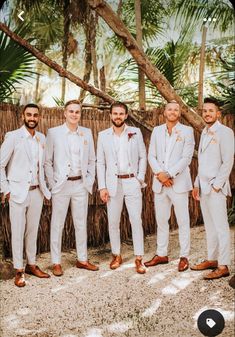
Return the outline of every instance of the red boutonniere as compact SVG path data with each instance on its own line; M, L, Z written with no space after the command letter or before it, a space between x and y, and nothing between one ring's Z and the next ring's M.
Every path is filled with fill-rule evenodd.
M134 133L129 132L128 135L128 142L135 134L136 136L136 132Z

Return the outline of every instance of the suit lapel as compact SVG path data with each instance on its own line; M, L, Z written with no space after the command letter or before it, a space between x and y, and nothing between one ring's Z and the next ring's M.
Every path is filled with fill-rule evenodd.
M181 131L180 124L178 123L174 131L173 132L172 136L171 143L169 151L169 156L170 156L172 152L177 141L177 138L180 137L181 137L180 132Z
M85 142L87 141L85 138L85 136L81 129L78 126L78 131L80 146L80 156L82 164L83 162L83 161L84 149Z
M210 133L204 136L205 137L207 138L204 140L203 139L201 150L201 152L204 152L206 148L207 148L213 137L214 133Z
M43 152L43 146L42 146L39 134L36 132L36 138L38 146L39 162L39 170L42 166Z
M116 161L117 159L117 154L115 150L115 146L114 141L113 131L112 127L111 127L108 132L108 143L110 144L113 156Z
M70 153L68 141L68 134L66 125L65 122L62 126L62 131L64 132L62 132L64 139L64 144L66 153L68 158L70 158Z

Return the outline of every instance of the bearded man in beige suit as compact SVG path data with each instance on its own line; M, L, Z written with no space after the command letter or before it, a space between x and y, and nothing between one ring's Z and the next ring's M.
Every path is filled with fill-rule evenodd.
M198 152L198 174L194 183L193 196L194 200L200 200L200 204L204 221L206 233L208 259L190 268L193 270L198 270L215 269L204 275L204 279L208 280L217 279L222 277L229 276L229 271L228 266L231 262L230 253L230 234L227 213L226 196L231 194L229 182L229 176L233 167L234 155L234 133L231 129L221 124L218 120L221 114L218 102L214 99L208 98L204 100L202 116L206 124L205 128L202 132Z
M179 229L180 253L180 260L178 266L180 272L187 270L189 265L188 258L190 247L190 223L188 205L188 192L192 189L192 185L189 168L194 149L194 139L193 130L191 127L184 125L179 122L180 114L180 105L174 101L168 103L165 108L164 113L166 120L166 124L155 127L152 133L150 142L148 158L153 172L153 185L155 212L157 227L157 251L155 256L149 261L144 264L149 267L161 264L168 263L168 257L169 225L168 221L170 217L172 204L173 204L176 217Z
M4 141L1 147L0 163L1 167L1 189L9 203L11 227L13 263L16 270L15 285L19 287L25 286L24 270L23 265L23 248L25 240L25 248L27 263L25 268L25 272L36 276L40 278L48 278L51 276L44 272L35 264L36 258L36 246L38 230L44 196L49 200L51 195L45 184L43 166L44 154L45 136L41 133L36 131L40 115L38 106L34 104L27 104L23 110L22 117L24 124L21 128L7 133Z
M120 266L122 262L120 242L120 218L123 205L123 201L125 201L131 224L134 249L136 271L142 275L147 271L142 263L142 257L144 253L144 241L141 215L142 209L142 197L141 188L147 186L144 182L147 161L146 156L146 151L142 135L139 128L128 126L125 122L128 116L128 108L123 102L116 102L111 105L110 112L110 116L113 126L99 133L97 148L97 163L98 185L100 192L100 196L103 202L107 203L109 233L113 258L110 264L110 269L116 269Z
M64 117L65 115L65 123L60 126L52 128L48 130L46 146L45 171L46 175L52 195L51 241L51 255L53 266L53 274L60 277L63 273L61 262L61 254L62 232L69 205L71 203L71 209L75 231L77 258L76 267L93 271L98 270L98 267L89 262L87 256L87 222L88 200L88 193L92 193L92 189L95 177L95 155L93 137L90 129L80 126L79 123L81 116L81 103L77 100L71 100L65 104Z

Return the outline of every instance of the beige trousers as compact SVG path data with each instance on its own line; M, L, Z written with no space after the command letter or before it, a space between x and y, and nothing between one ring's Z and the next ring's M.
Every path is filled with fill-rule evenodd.
M28 192L26 200L22 203L16 203L10 199L9 203L10 209L10 217L12 237L12 246L13 262L14 268L19 269L23 269L23 246L25 240L25 245L26 259L28 264L36 264L36 259L37 239L39 223L42 209L43 201L43 196L39 188Z

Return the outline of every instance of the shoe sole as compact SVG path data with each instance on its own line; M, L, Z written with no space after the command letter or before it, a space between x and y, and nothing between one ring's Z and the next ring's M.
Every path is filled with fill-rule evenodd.
M170 262L168 261L166 262L159 262L155 264L151 265L146 265L144 262L145 267L153 267L160 264L167 264Z
M183 269L181 270L178 269L179 272L182 272L188 270L189 267L188 266Z

